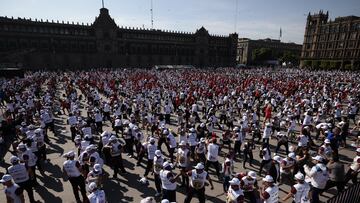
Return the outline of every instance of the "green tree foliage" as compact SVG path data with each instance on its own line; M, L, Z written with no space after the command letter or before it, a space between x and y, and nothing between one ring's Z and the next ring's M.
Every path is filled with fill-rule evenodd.
M252 61L256 62L254 63L259 63L264 61L273 59L273 57L272 50L268 48L262 48L258 49L254 49L252 52Z

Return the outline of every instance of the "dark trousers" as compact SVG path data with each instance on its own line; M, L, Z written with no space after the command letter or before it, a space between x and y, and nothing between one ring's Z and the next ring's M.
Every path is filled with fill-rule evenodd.
M205 170L208 171L210 165L213 165L216 171L217 176L219 177L220 176L219 169L219 162L217 161L215 162L207 160L205 167Z
M153 159L149 159L148 158L147 163L146 169L144 174L145 178L151 170L152 172L153 166Z
M169 152L169 148L170 148L168 143L166 142L166 138L164 137L160 137L158 141L158 145L157 149L161 151L162 151L161 146L162 148L162 144L165 144Z
M263 142L262 140L264 146L270 146L269 145L269 138L263 138ZM265 145L265 144L266 144L267 145Z
M186 186L187 189L189 186L189 178L186 174L186 172L187 168L185 167L180 167L181 174L182 180L182 184L180 185L185 186Z
M253 159L253 155L252 151L248 151L244 150L243 159L244 159L243 162L243 168L245 168L245 165L248 160L249 163L251 167L252 165Z
M78 192L80 188L80 191L83 198L83 200L87 200L87 196L86 192L85 181L84 177L80 175L81 176L75 177L70 177L69 180L72 186L73 191L76 201L80 202L79 192Z
M102 133L102 126L103 126L102 122L96 122L96 129L98 133Z
M347 173L346 172L344 184L348 184L346 183L351 179L354 184L357 183L357 178L358 172L356 172L350 168Z
M174 160L174 154L175 148L169 148L169 157L172 164Z
M125 139L126 150L128 154L133 156L133 139L132 138L130 139Z
M70 129L71 135L71 139L74 143L74 140L76 136L76 130L75 126L71 126Z
M259 174L261 175L263 167L270 162L271 162L271 159L267 160L262 160L260 165Z
M325 191L331 188L336 186L337 187L337 191L338 193L343 191L345 187L345 186L344 182L340 181L341 182L337 182L330 180L329 179L324 190Z
M204 187L200 189L195 189L192 187L190 187L188 191L187 195L184 201L184 203L190 203L195 193L196 195L197 193L198 198L200 203L205 203L205 187Z
M35 203L35 201L34 196L32 183L30 179L29 180L21 183L17 183L20 187L20 188L24 189L27 193L29 197L30 203Z
M163 195L162 199L166 199L170 202L176 202L176 190L169 190L163 189Z
M250 203L255 203L257 202L256 197L256 195L254 191L246 191L248 192L244 192L244 197L249 200Z
M278 151L282 145L285 146L286 154L289 154L289 150L288 143L287 141L279 141L277 144L275 151L275 153L278 153Z
M320 189L316 188L317 187L313 187L312 190L311 197L312 195L311 203L318 203L320 202L319 197L320 193L324 190Z
M123 161L121 155L117 156L111 157L112 167L113 165L114 176L116 177L119 172L119 168L123 174L124 173L126 172L126 171L123 165Z
M235 154L241 155L241 143L242 145L241 141L235 141L234 148L234 155L237 155Z
M160 175L155 173L154 173L154 180L156 188L158 193L161 193L161 182Z
M225 193L228 191L230 185L229 180L230 182L230 176L224 176L223 185L223 189Z
M171 114L165 114L165 122L166 124L170 124L171 119L169 118L171 118Z

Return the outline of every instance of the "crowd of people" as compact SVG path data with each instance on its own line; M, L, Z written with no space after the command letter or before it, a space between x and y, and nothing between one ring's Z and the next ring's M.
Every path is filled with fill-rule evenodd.
M185 203L190 203L196 196L200 203L206 202L206 188L214 189L213 182L214 178L223 183L224 201L230 203L249 202L254 203L259 202L274 203L292 198L294 203L320 202L319 195L328 189L336 186L338 192L344 190L350 179L356 184L360 166L360 121L358 117L360 93L359 73L334 71L328 72L291 69L274 70L262 69L243 70L228 68L211 70L192 69L188 70L166 70L162 71L134 69L66 72L28 72L25 78L1 80L0 104L3 106L0 143L11 142L13 149L8 168L0 181L6 187L5 192L8 202L16 203L25 202L24 189L31 203L36 202L32 189L38 185L37 176L46 170L47 158L47 145L51 144L50 135L56 137L63 136L54 121L61 115L67 115L66 126L74 149L64 153L63 172L71 184L76 202L106 203L107 192L104 188L108 179L117 179L119 175L126 177L126 173L131 173L123 162L126 155L139 168L146 162L145 171L138 181L145 185L149 184L149 173L155 182L156 192L153 197L144 198L141 202L177 202L178 187L186 191ZM341 158L345 156L338 151L346 147L356 153L348 169ZM283 185L289 186L287 196L279 196L279 188ZM260 156L259 170L254 167L255 156ZM104 165L109 166L113 171L105 171ZM110 128L103 126L108 123Z

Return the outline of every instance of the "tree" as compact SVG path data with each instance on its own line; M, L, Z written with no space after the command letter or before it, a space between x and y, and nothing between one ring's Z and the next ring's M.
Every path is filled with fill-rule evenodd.
M329 63L330 65L330 62L325 60L322 60L320 64L320 68L322 69L326 69L325 70L330 68Z
M298 65L299 63L299 56L293 52L289 51L285 51L281 57L280 58L281 61L284 62L289 63L289 62L294 65Z
M273 59L272 52L272 50L268 48L261 48L259 49L254 49L252 52L252 61L255 63L260 63L264 61Z
M318 69L320 65L320 61L314 60L312 62L312 68L314 69Z

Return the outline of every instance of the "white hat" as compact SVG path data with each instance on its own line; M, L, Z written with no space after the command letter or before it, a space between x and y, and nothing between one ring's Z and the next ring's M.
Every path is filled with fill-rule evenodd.
M239 127L234 127L233 131L238 131L239 129Z
M266 123L265 126L271 126L271 123Z
M34 132L35 133L41 133L42 129L41 128L37 128Z
M165 199L164 199L160 202L163 203L170 203L169 200Z
M179 145L180 146L186 146L186 142L183 140L182 140Z
M254 179L256 179L256 173L253 171L249 171L247 175Z
M294 152L292 152L288 154L288 157L294 159L296 159L296 156Z
M141 200L140 203L154 203L157 202L153 199L155 198L150 197L146 197L146 198Z
M109 133L108 131L103 131L105 132L101 133L101 137L107 136Z
M12 176L8 174L4 174L6 175L3 175L2 180L1 178L0 183L4 183L12 180Z
M150 143L154 143L155 141L155 139L154 138L150 138L149 141Z
M22 126L26 126L26 122L22 122L21 125Z
M193 168L198 169L204 169L204 165L201 163L199 163Z
M17 148L18 150L21 149L26 149L26 145L22 143L20 144L19 144Z
M201 123L200 126L201 127L203 127L201 128L205 127L205 123Z
M116 136L112 135L109 139L110 142L116 140L117 139Z
M295 174L294 178L295 176L295 179L300 180L304 180L305 177L304 176L302 173L298 172L299 173Z
M360 148L359 146L356 150L356 152L360 153Z
M164 129L163 132L163 134L168 134L170 132L166 129Z
M205 138L201 138L200 141L202 143L204 143L206 141Z
M269 175L266 175L265 178L262 179L263 181L268 182L274 182L273 177Z
M240 180L238 178L234 177L230 182L229 180L230 185L240 185Z
M163 155L162 154L160 150L156 150L155 153L155 155L159 157L159 156Z
M10 159L10 163L13 163L20 160L19 159L17 156L11 156Z
M91 182L89 185L89 190L92 191L96 189L97 188L97 184L95 182Z
M90 146L87 146L85 149L86 152L89 152L93 150L94 149Z
M191 132L195 132L195 129L194 128L190 128L189 131Z
M325 139L324 143L326 144L330 144L331 143L329 139Z
M94 171L98 172L102 170L102 168L100 164L95 164L93 168L94 170Z
M323 157L322 157L319 155L316 156L311 158L318 161L323 161Z
M167 161L163 163L163 167L164 169L172 165Z
M272 158L279 163L281 162L281 157L277 155Z
M84 139L91 139L92 137L93 136L89 134L85 134L87 135L84 135Z
M75 156L75 152L74 151L70 151L66 153L66 156L69 157L74 157Z
M76 135L74 140L81 140L81 135Z

